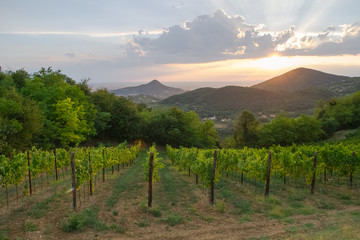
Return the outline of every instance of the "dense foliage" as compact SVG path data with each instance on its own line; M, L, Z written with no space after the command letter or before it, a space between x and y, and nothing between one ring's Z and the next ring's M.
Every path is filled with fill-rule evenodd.
M170 144L177 146L214 147L217 143L217 135L213 122L209 121L201 122L199 116L194 112L185 113L177 108L154 111L143 104L138 105L123 97L118 97L104 89L92 91L88 84L88 78L77 82L58 71L44 68L31 75L22 69L14 72L0 72L0 154L10 155L13 149L21 151L35 146L42 149L65 148L73 147L88 142L94 143L131 141L142 139L149 143L155 142L160 145Z
M246 146L251 147L268 147L274 145L289 146L293 144L310 143L320 140L324 135L320 121L310 116L301 116L297 118L290 118L283 114L277 115L271 122L260 125L253 114L247 111L244 111L238 118L235 125L234 139L237 147L242 147Z
M315 117L322 123L322 128L329 137L336 131L346 129L352 129L360 127L360 92L355 92L354 94L348 95L343 98L334 98L329 100L325 102L323 101L319 102L315 110Z

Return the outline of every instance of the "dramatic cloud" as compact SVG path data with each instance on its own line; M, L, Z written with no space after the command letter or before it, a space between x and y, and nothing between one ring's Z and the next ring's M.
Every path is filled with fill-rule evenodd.
M213 61L234 58L241 58L258 57L272 51L274 47L271 34L259 34L262 25L257 25L247 24L244 18L240 16L229 17L222 10L218 10L212 15L206 15L197 17L194 21L184 23L184 26L175 25L167 29L158 37L154 38L141 34L134 37L125 48L125 57L132 58L137 57L158 63L181 62L194 62Z
M131 41L124 47L124 53L122 57L122 63L126 58L126 61L134 63L189 63L218 61L229 59L240 59L265 57L274 54L289 55L311 55L356 54L360 53L359 39L360 23L354 23L350 25L343 25L339 26L342 32L336 32L338 28L334 26L329 26L323 33L298 33L294 25L290 26L288 30L275 33L263 32L264 24L249 24L242 16L228 16L223 10L216 10L213 15L206 15L200 16L192 21L185 22L183 26L175 25L165 30L159 35L155 36L141 32L133 37Z
M291 45L282 52L283 55L289 55L287 56L298 55L321 56L327 56L342 55L346 54L351 55L355 55L360 54L360 25L359 21L349 25L344 25L338 26L343 30L337 33L335 32L336 28L332 26L327 29L324 33L319 34L316 36L310 36L308 35L298 39L294 39L295 44Z

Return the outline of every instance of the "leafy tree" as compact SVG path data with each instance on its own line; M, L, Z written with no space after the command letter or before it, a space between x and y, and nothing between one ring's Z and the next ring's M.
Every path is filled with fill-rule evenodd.
M55 109L55 126L54 130L60 142L61 146L77 145L86 139L85 137L91 130L84 118L85 113L82 105L77 107L73 101L69 98L60 101L56 104Z
M312 117L308 116L299 116L295 121L295 128L297 136L296 142L301 143L307 143L316 141L323 137L325 133L324 132L321 128L321 122Z
M242 113L238 118L235 124L235 129L234 138L237 146L254 146L256 143L258 138L257 134L257 130L259 125L259 123L251 112L245 110Z
M200 124L200 135L199 133L200 142L199 146L203 148L212 148L218 145L218 135L216 131L214 122L210 121L212 120L207 120Z
M112 138L117 139L121 141L128 140L135 140L138 135L138 131L140 120L139 115L137 111L136 104L127 99L123 97L118 97L112 106L110 113L111 117L110 123L111 127L108 130L109 134Z
M335 98L331 99L326 102L319 102L316 107L314 113L315 118L319 120L322 124L322 128L329 138L335 131L346 129L350 129L357 128L360 124L360 92L355 92L354 94L348 95L343 98Z
M199 147L208 148L215 147L218 139L214 124L212 121L206 121L201 123L199 116L194 112L192 111L185 113L181 110L177 108L171 108L166 110L147 112L142 112L141 114L142 118L141 131L143 138L148 142L155 142L160 145L164 145L168 144L177 147L181 146L188 147Z
M263 126L259 131L259 145L267 147L273 145L277 145L286 146L291 145L295 142L297 137L295 130L295 120L290 118L286 117L286 115L279 115L269 123L263 125Z
M92 90L90 86L89 87L90 78L86 78L88 79L82 79L77 85L80 89L83 93L84 92L85 95L88 96L91 94L91 90Z
M296 119L290 118L283 114L280 114L274 119L269 123L265 124L260 128L259 133L259 145L262 146L268 147L272 145L290 146L294 143L307 143L316 141L320 139L324 132L321 129L321 125L319 121L311 117L305 116L301 116Z
M25 98L18 93L15 88L15 84L10 74L3 74L0 83L0 154L4 154L9 155L12 150L23 150L30 145L30 143L34 136L40 131L41 125L41 113L39 108L32 100Z
M69 145L75 145L84 140L89 136L95 134L94 121L96 110L93 105L88 100L88 98L82 90L77 86L75 81L58 71L54 71L50 68L46 69L42 68L39 72L33 74L33 77L25 81L25 86L21 89L21 93L26 97L30 98L38 104L43 114L42 129L36 140L37 144L44 148L59 146L65 147ZM77 115L80 126L71 128L64 123L66 118L72 116L70 113L72 111L73 116ZM64 140L65 136L72 136L73 138L66 141ZM72 107L65 108L65 103L68 102ZM60 114L65 114L61 118ZM69 133L70 130L74 132Z
M23 69L21 69L10 73L11 76L14 81L14 83L17 89L20 89L24 87L25 86L25 82L30 76L30 74Z

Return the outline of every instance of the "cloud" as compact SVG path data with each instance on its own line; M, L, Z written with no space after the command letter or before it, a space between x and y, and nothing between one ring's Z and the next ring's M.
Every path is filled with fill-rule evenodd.
M328 28L324 33L319 34L316 36L311 36L307 35L300 39L296 39L296 44L294 44L283 51L282 54L290 56L295 55L323 56L346 55L344 54L355 55L360 54L360 22L356 22L352 24L338 26L341 28L341 32L335 33L336 28L332 27Z
M246 23L244 18L240 16L229 17L223 10L217 10L211 15L206 15L200 16L192 21L185 22L184 26L176 25L172 26L165 30L156 39L143 34L136 35L124 48L124 57L133 58L138 58L138 61L143 61L160 63L179 62L198 62L222 60L232 58L244 58L261 56L272 51L274 47L270 34L260 34L259 30L264 26L262 24L256 25Z
M320 55L343 54L358 54L360 51L359 42L360 23L355 23L336 27L331 25L321 33L298 33L295 26L291 25L288 30L274 33L265 32L261 29L267 28L262 24L250 24L241 16L229 16L222 10L217 10L211 15L205 15L199 16L194 20L185 22L183 26L177 25L172 26L166 29L160 34L156 35L147 33L143 31L136 35L125 45L123 45L123 52L121 62L142 64L157 63L161 64L166 63L189 63L219 61L230 59L240 59L265 57L277 53L283 55ZM337 32L339 27L342 32Z

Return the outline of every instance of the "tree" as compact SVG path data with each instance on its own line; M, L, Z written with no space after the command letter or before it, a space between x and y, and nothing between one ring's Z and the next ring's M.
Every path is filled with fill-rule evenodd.
M325 133L324 132L321 128L321 122L312 117L308 116L299 116L295 121L295 130L297 135L296 142L299 143L307 143L314 142L318 140L322 137L323 137Z
M84 118L85 113L82 106L76 106L74 102L69 98L60 101L56 104L55 109L55 127L54 132L56 133L58 141L60 142L61 146L65 147L73 145L77 145L81 142L84 141L91 130Z
M265 124L260 128L259 133L259 145L261 146L268 147L272 145L290 146L294 143L305 143L314 142L318 140L322 137L324 133L321 128L321 123L313 117L305 116L301 116L295 119L289 118L284 114L280 114L274 119L269 123Z
M2 79L0 81L0 154L9 155L14 150L23 150L29 146L31 141L36 134L38 134L41 128L41 120L42 118L40 109L35 102L22 96L16 91L15 84L10 74L4 74Z
M289 118L284 114L280 114L274 119L269 123L265 124L260 128L258 133L259 139L259 145L261 146L268 147L272 145L276 145L287 146L291 145L296 142L297 137L295 127L295 119Z
M207 120L200 124L200 135L199 133L200 142L199 146L203 148L211 148L216 147L216 146L218 142L218 135L216 131L214 122L210 121L212 120Z
M331 99L326 102L319 102L316 107L314 114L315 118L321 122L322 127L328 138L336 131L347 129L352 129L357 128L360 124L360 92L355 92L354 94L348 95L343 98L335 98Z
M137 110L136 104L127 99L123 97L117 97L112 106L110 110L111 115L109 124L112 126L107 130L112 138L122 141L127 140L133 140L137 139L140 120Z
M150 143L155 142L159 145L164 145L168 144L175 147L193 147L208 148L215 147L217 142L218 138L214 123L211 121L206 121L201 123L199 116L195 112L191 111L186 113L178 108L171 108L167 110L149 111L143 111L141 114L141 126L140 131L143 138Z
M30 76L31 75L24 70L25 69L21 69L14 72L11 72L10 74L14 81L14 83L17 89L20 89L24 87L25 86L25 82Z
M234 137L237 146L255 146L258 138L257 135L257 131L259 124L255 117L251 112L244 110L237 120L234 127L235 128Z
M39 72L33 74L33 77L25 80L25 86L21 89L21 93L26 97L31 99L37 103L43 114L41 131L38 135L35 142L43 148L64 147L71 145L75 145L84 140L95 133L94 120L96 114L96 110L93 105L89 101L88 97L72 79L61 73L61 71L54 71L50 68L46 69L42 68ZM75 127L71 127L65 118L75 115L80 125ZM65 140L65 136L72 137L68 140ZM73 132L69 132L71 128ZM64 116L59 115L64 114Z

